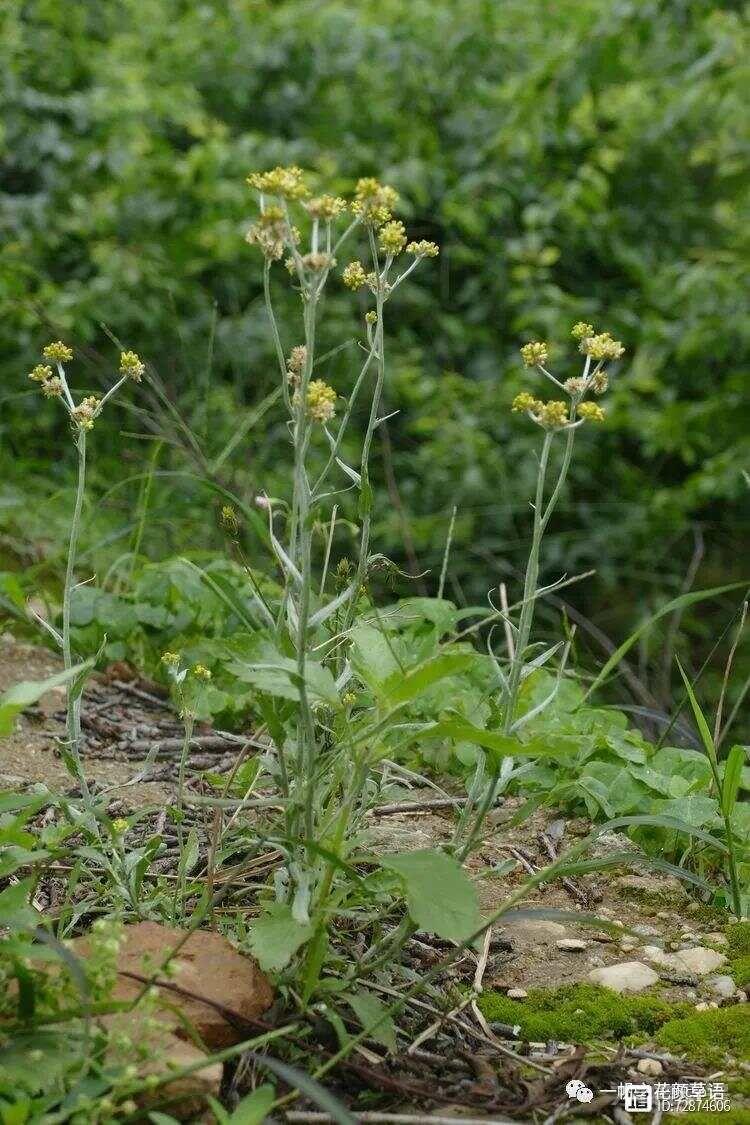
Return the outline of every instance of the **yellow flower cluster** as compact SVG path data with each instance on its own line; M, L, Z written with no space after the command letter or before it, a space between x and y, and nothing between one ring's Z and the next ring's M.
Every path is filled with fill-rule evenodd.
M61 363L69 362L73 357L73 350L60 341L56 341L45 346L42 353L44 359L50 360Z
M102 400L95 396L87 396L80 404L72 409L71 413L71 417L81 430L91 430Z
M573 377L566 380L564 384L564 388L572 397L583 393L586 389L587 384L586 380L581 377Z
M257 245L267 260L271 261L277 261L284 255L284 241L276 235L274 231L261 223L256 223L249 228L244 239L251 245Z
M592 422L603 422L605 418L605 413L601 406L593 402L587 401L579 404L577 408L577 414L579 417Z
M209 681L212 677L211 671L202 664L198 663L192 668L193 674L196 678L206 681Z
M582 338L579 347L582 353L597 361L610 360L616 360L624 354L624 346L618 341L614 340L609 332L604 332L600 334Z
M50 366L37 364L29 374L29 379L43 384L53 376L52 368Z
M308 386L306 400L307 409L310 416L316 421L324 423L332 419L335 413L336 392L333 388L322 380L312 380Z
M298 200L306 198L309 194L309 190L304 181L304 174L298 166L278 166L268 172L254 173L247 177L247 183L252 187L261 192L292 200Z
M138 355L132 351L123 351L120 356L120 374L129 378L136 382L140 382L145 371L145 366Z
M594 329L593 325L583 322L577 322L571 330L571 336L575 339L579 341L594 335Z
M543 342L530 342L522 347L520 351L524 364L528 367L536 366L547 362L549 355L548 345Z
M168 667L174 668L178 666L180 662L180 654L169 651L165 651L161 657L161 662Z
M365 315L365 320L368 325L375 325L378 320L377 312L373 310L369 310Z
M386 223L379 232L378 238L381 249L388 255L397 255L403 250L407 242L406 234L403 222L399 220L393 220Z
M335 197L325 193L324 195L311 199L303 205L312 218L322 219L327 221L331 221L339 216L346 210L347 206L346 200L340 197Z
M377 179L370 177L358 179L355 191L355 198L351 206L353 213L367 221L380 225L389 221L398 200L398 193L390 186L381 184Z
M600 395L605 393L609 385L609 378L605 371L597 371L591 379L591 388L595 394Z
M515 396L511 409L515 412L519 412L536 411L544 404L528 392L522 392Z
M437 257L439 254L439 248L437 244L431 241L422 240L420 241L413 241L408 244L406 248L407 253L420 257Z
M368 276L361 262L357 261L353 261L346 266L342 274L342 278L345 285L352 290L356 290L365 284Z
M534 412L536 418L543 427L550 429L555 429L565 425L569 420L568 406L565 402L557 400L553 400L545 403L541 403L539 409Z

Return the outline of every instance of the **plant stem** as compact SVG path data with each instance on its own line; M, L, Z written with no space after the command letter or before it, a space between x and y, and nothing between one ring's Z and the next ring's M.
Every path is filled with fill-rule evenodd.
M85 488L86 472L86 431L80 426L77 431L76 442L78 453L78 468L76 494L69 541L67 562L63 596L63 612L62 643L64 668L68 670L73 667L70 627L72 591L75 583L75 569ZM83 770L80 753L81 726L80 722L81 696L80 686L71 680L67 688L67 713L66 720L69 750L74 762L82 792L86 799L90 798L90 794Z

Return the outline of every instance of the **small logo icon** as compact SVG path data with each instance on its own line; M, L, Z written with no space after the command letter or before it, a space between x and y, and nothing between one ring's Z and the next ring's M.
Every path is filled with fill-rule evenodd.
M624 1104L624 1110L632 1112L651 1112L653 1107L653 1090L651 1086L647 1084L638 1084L626 1083L621 1087Z
M575 1099L582 1103L587 1103L592 1101L593 1097L593 1091L589 1088L579 1079L571 1079L566 1086L566 1092L571 1099Z

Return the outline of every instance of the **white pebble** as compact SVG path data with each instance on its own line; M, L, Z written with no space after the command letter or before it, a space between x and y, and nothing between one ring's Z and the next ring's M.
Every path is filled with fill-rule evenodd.
M585 950L587 947L587 942L581 939L571 938L564 938L556 941L557 948L563 951L572 952L579 952Z
M524 989L518 988L513 988L508 990L507 997L513 999L523 999L527 997L528 993Z
M661 1062L655 1059L647 1058L638 1060L637 1067L638 1072L649 1077L659 1077L663 1072L663 1067Z

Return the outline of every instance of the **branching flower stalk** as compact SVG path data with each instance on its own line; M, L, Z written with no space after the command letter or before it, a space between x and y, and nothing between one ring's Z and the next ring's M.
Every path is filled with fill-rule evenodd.
M535 368L567 396L567 400L544 401L525 391L513 400L512 411L524 413L544 431L538 466L533 512L532 538L526 568L523 595L518 625L513 631L513 650L503 684L504 692L503 734L512 736L518 724L517 708L531 636L539 588L540 553L544 534L557 505L568 475L577 431L585 422L599 423L604 421L605 413L598 403L586 398L587 394L603 395L610 384L604 366L607 361L619 359L624 352L624 347L607 332L597 334L592 325L580 322L573 327L571 334L579 343L579 350L584 357L582 374L561 381L548 369L549 347L545 342L530 342L520 349L525 367ZM479 804L467 839L458 854L462 860L470 854L480 834L483 823L495 800L500 774L499 766L489 780ZM546 499L546 487L552 448L556 437L565 434L565 443L556 481L550 495Z
M69 418L78 459L76 492L69 539L63 595L62 618L62 634L49 630L61 648L65 670L70 670L74 664L71 637L71 607L86 481L87 457L87 435L109 401L127 381L140 382L146 368L136 353L126 350L120 354L119 377L102 398L87 396L76 405L69 386L65 367L73 358L73 350L60 340L46 345L42 354L47 363L37 365L28 377L37 384L45 398L59 399ZM82 764L80 750L81 736L81 710L82 686L74 680L68 683L66 717L68 749L77 780L87 801L91 799ZM53 373L52 362L57 373Z
M398 194L371 177L359 180L352 203L330 195L312 197L300 168L288 167L251 175L247 181L259 194L260 214L247 233L247 241L260 249L264 257L263 292L280 373L293 451L292 494L284 548L276 535L270 502L266 502L271 546L284 577L284 591L275 628L280 641L285 634L293 642L298 700L294 770L285 761L281 772L290 779L288 834L298 840L297 861L305 860L306 844L326 831L328 846L343 847L369 774L366 758L342 744L332 749L352 755L336 795L321 774L321 758L331 734L321 725L310 697L308 669L312 630L330 618L341 637L351 624L368 575L372 502L369 465L385 380L383 309L391 294L424 258L436 256L438 249L432 242L408 243L402 222L392 218ZM343 244L361 227L366 234L371 262L369 271L358 261L350 262L342 272L343 283L352 290L369 289L376 307L367 312L365 357L335 433L331 429L339 396L326 380L314 378L318 307L326 284ZM359 489L360 530L357 562L333 601L312 612L320 597L313 572L312 539L314 525L328 522L320 505L337 491L324 491L334 467L347 478L347 486ZM302 300L303 341L286 355L272 301L271 268L281 259L296 283ZM340 452L357 400L362 395L374 364L375 374L358 471L345 463ZM318 890L310 894L319 918L324 918L335 867L316 861ZM312 441L321 430L330 448L318 478L311 482L308 464ZM305 211L310 249L302 249L303 236L291 217L292 206ZM392 265L405 249L414 261L399 275L391 279ZM348 213L350 219L340 237L334 235L336 224ZM286 748L277 745L280 764ZM335 809L333 822L325 809ZM338 568L337 579L346 572Z

